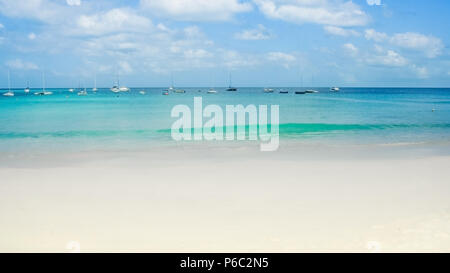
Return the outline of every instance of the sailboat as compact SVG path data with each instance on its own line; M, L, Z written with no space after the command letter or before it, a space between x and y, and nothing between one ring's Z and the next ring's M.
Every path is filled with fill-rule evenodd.
M53 93L54 92L46 91L45 88L45 74L46 73L42 72L42 91L40 92L36 92L33 94L41 96L46 95L52 95Z
M77 94L79 96L86 96L87 95L87 91L85 87L84 90L79 91Z
M14 96L14 92L11 91L10 76L10 72L8 69L8 92L4 93L3 96L12 97Z
M174 88L173 79L173 73L171 76L171 86L167 89L166 89L163 91L169 92L171 91L177 93L185 93L186 91L182 89L178 89Z
M212 87L206 92L209 94L213 94L217 93L217 89L216 91L214 87ZM212 82L211 86L214 86L215 84L215 78L213 74L212 77Z
M25 93L29 93L30 92L29 83L27 80L27 86L24 90Z
M94 88L92 88L93 93L94 92L97 92L98 90L96 86L96 74L94 77Z
M124 92L129 92L130 90L131 89L125 86L120 86L119 77L118 73L117 75L117 80L116 82L110 90L115 93Z
M314 93L319 93L319 91L312 89L307 89L305 92L309 94ZM313 74L311 81L312 85L314 85L314 76Z
M270 88L264 88L264 93L273 93L274 91L274 89Z
M233 87L232 88L231 73L230 71L229 76L229 87L225 90L228 91L237 91L237 88Z
M295 91L295 94L305 94L308 92L304 91ZM303 75L302 74L300 78L301 80L300 85L302 88L303 84ZM299 72L300 74L300 69Z
M340 90L340 88L338 87L334 87L330 88L330 91L333 92L339 92Z
M171 75L171 83L170 87L164 90L164 91L168 92L173 91L175 91L173 81L173 72Z

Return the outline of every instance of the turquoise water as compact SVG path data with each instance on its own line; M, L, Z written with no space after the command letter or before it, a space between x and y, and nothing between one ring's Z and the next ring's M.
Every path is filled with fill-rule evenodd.
M373 88L342 88L340 93L329 92L327 88L314 88L321 92L317 94L294 95L295 88L282 88L291 92L289 94L263 93L263 88L240 88L238 92L227 92L220 88L218 94L206 94L207 88L185 88L186 94L171 93L168 97L162 95L162 88L138 88L129 93L122 93L118 96L107 89L101 89L95 94L90 91L88 96L79 96L64 89L51 89L55 93L50 96L36 96L17 91L15 97L0 97L0 151L32 150L37 149L52 150L81 149L92 148L99 149L137 147L144 145L170 145L175 143L170 136L170 128L175 119L170 116L171 108L178 104L185 104L192 107L194 96L203 96L203 107L209 104L217 104L225 108L226 104L237 105L267 105L276 104L280 106L280 144L285 141L355 143L433 143L450 141L450 89ZM138 94L140 90L148 91L145 95Z

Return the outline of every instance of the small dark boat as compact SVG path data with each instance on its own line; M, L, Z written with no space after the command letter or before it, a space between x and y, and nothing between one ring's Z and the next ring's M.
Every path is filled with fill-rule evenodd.
M305 94L308 92L304 91L295 91L295 94Z
M287 94L290 92L286 91L283 90L278 93L282 94Z

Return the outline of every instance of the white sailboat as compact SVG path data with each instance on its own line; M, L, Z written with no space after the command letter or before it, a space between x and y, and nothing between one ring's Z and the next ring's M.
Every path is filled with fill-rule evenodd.
M318 93L320 92L314 89L308 89L307 88L306 93L310 94L314 93ZM312 75L311 80L311 85L314 86L314 75Z
M212 82L211 86L213 86L206 92L209 94L213 94L217 93L217 89L216 91L214 87L215 83L215 78L213 74L212 76Z
M8 97L12 97L14 96L14 92L11 91L10 76L10 72L8 69L8 92L7 92L2 95Z
M117 80L113 87L110 90L115 93L124 92L129 92L130 90L131 89L125 86L120 86L119 76L117 73Z
M92 88L93 93L94 92L97 92L98 90L96 86L97 86L96 81L96 73L94 76L94 88Z
M338 87L334 87L330 88L330 91L333 92L339 92L340 90L340 88Z
M87 95L87 91L85 87L84 90L79 91L77 94L79 96L86 96Z
M30 92L29 83L27 80L27 86L24 90L25 93L29 93Z
M171 76L171 86L167 89L166 89L163 91L178 93L184 93L187 92L183 89L178 89L174 88L173 79L173 73Z
M33 94L41 96L49 95L51 95L54 93L50 91L46 91L45 88L45 72L42 72L42 91L40 92L36 92Z

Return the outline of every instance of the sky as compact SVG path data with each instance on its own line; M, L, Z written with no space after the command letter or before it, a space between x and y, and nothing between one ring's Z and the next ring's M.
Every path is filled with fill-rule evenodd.
M119 75L121 85L132 87L168 87L173 79L175 86L185 87L196 86L212 87L227 86L230 73L234 85L239 87L254 86L268 87L278 86L423 87L450 87L450 51L448 45L450 41L450 1L444 0L256 0L13 0L0 0L0 87L8 87L7 74L10 70L12 88L24 88L29 81L30 87L41 87L42 72L45 71L47 87L64 87L93 86L96 77L98 87L111 87Z

